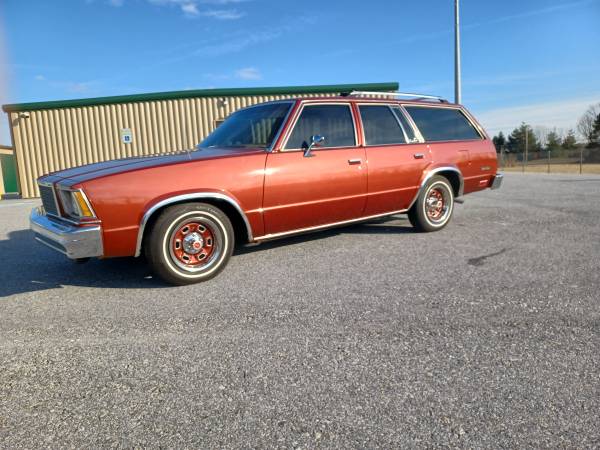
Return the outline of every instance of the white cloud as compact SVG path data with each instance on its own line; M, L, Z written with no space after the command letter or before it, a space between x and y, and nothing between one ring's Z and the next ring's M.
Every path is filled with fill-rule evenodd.
M199 15L199 11L197 5L194 3L184 3L181 5L181 9L186 16L189 16L194 17Z
M202 16L209 17L221 20L235 20L242 17L246 14L234 9L230 10L208 10L201 13Z
M64 86L67 91L71 93L77 93L77 94L89 92L91 87L94 84L90 82L67 82L63 84L65 85Z
M109 5L116 7L119 7L123 6L124 0L108 0Z
M221 5L245 3L252 0L200 0L200 3L204 4Z
M539 9L520 12L516 14L508 15L494 18L486 21L468 24L462 27L466 29L487 25L505 22L517 19L521 19L544 15L588 5L595 2L597 0L582 0L578 1L565 3L561 3Z
M82 81L69 81L48 79L43 75L38 75L34 77L36 81L44 82L48 87L72 94L84 94L92 92L96 90L95 88L100 84L100 80Z
M235 71L235 76L238 78L245 80L258 80L262 79L262 75L258 69L253 67L246 67L248 68L243 68Z
M239 52L250 46L256 45L276 39L282 35L285 30L284 28L276 28L270 31L261 31L255 32L226 41L218 43L204 45L198 48L188 56L219 56L225 54Z
M213 18L220 20L234 20L242 17L246 14L235 9L208 9L204 10L200 5L218 5L239 4L248 0L146 0L151 4L159 6L175 6L180 8L180 9L186 17L197 17L201 16Z
M600 92L595 94L580 98L568 100L563 100L530 104L511 107L500 108L479 112L476 116L480 122L488 132L493 135L500 131L509 133L523 121L533 126L543 126L551 129L555 127L565 129L575 129L577 121L590 105L600 102Z

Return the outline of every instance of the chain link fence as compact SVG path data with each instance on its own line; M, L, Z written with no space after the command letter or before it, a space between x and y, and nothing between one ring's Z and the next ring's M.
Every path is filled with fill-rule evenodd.
M560 148L553 150L547 150L517 153L504 150L498 153L498 160L501 170L506 171L514 171L546 173L561 173L600 174L600 145L593 147L584 147L572 149L566 149Z

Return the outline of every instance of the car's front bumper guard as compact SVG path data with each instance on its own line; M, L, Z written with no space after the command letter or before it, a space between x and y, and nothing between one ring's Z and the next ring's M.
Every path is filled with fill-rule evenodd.
M497 173L494 178L490 187L493 190L498 189L502 186L503 178L504 178L502 173Z
M44 212L42 208L34 208L31 213L30 218L30 226L37 241L55 250L64 254L71 259L76 259L94 257L99 257L103 255L102 233L99 225L81 226L70 225L50 219Z

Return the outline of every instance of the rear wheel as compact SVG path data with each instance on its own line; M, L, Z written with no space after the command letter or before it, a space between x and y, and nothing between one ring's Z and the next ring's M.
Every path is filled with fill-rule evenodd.
M156 274L169 283L177 285L191 284L207 280L217 275L226 265L232 253L234 245L234 234L232 225L228 217L219 209L211 205L202 203L190 203L171 206L164 210L157 219L149 234L145 244L145 253L151 267Z
M454 197L452 187L447 178L438 175L431 178L419 195L416 201L408 212L409 221L418 231L427 232L436 231L445 227L450 220L453 212L454 202Z

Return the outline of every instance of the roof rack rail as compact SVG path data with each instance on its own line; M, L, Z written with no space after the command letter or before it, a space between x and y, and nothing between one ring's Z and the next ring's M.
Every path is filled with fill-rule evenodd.
M362 95L375 96L387 96L400 97L411 98L417 100L436 100L442 103L448 103L448 100L439 96L429 95L414 93L392 92L365 91L353 91L348 94L341 94L343 95L358 96Z

